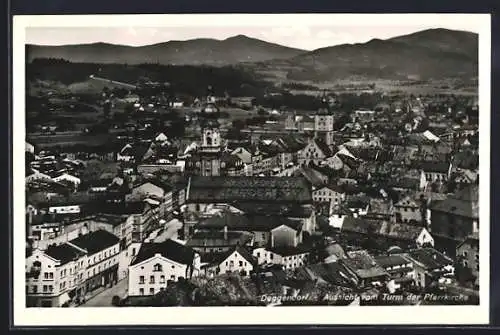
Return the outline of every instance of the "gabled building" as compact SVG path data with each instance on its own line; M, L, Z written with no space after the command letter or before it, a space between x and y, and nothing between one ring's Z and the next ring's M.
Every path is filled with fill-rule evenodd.
M308 264L308 259L310 251L308 249L298 246L300 247L278 247L274 248L266 247L255 248L252 252L253 257L257 260L259 265L264 265L271 264L280 265L286 270L291 270Z
M301 152L299 159L299 163L306 165L312 162L318 165L329 157L333 156L332 152L328 145L322 140L318 139L314 139L309 141L309 142Z
M360 250L358 251L352 251L347 253L347 257L337 262L342 264L356 274L358 281L360 287L383 287L391 276L381 266L377 264L374 258L366 250Z
M44 252L39 249L35 249L31 255L26 260L26 307L60 307L71 302L70 292L78 298L82 299L85 294L85 283L87 276L85 269L87 265L86 256L86 252L77 247L70 244L65 243L58 246L53 246Z
M294 229L301 234L308 228L300 219L291 219L284 216L268 214L238 214L226 212L212 217L197 224L194 228L196 232L214 232L214 233L226 231L229 233L234 232L247 232L253 234L253 246L272 246L275 238L280 234L274 230L283 225ZM288 239L290 245L296 245L298 240L302 241L300 236L297 238L294 236ZM196 236L195 232L190 235Z
M421 225L423 218L423 211L422 204L418 203L415 199L409 196L406 196L397 202L394 206L394 218L396 222L410 223L413 222L414 224Z
M93 291L100 287L116 284L120 250L118 237L104 230L98 230L80 236L64 243L50 245L45 251L36 248L26 260L26 285L27 305L34 307L59 307L83 301L87 296L91 296Z
M395 245L405 248L423 247L429 245L434 246L434 240L432 236L426 228L413 225L382 220L374 220L362 218L346 217L343 221L341 229L341 233L344 239L355 245L361 243L369 243L374 249L387 250L388 247Z
M457 258L461 263L463 267L470 269L473 276L476 277L476 283L479 278L479 261L480 263L479 254L479 233L473 233L467 237L464 241L457 246L456 254Z
M201 263L200 256L193 249L172 240L167 240L161 243L143 243L134 259L129 267L128 290L129 295L132 299L143 296L152 296L163 290L167 287L169 281L177 281L181 278L188 279L199 274L201 269Z
M118 278L118 274L120 247L120 239L115 235L104 230L98 230L82 235L67 243L78 248L86 252L87 263L85 269L86 273L85 292L90 292L100 287L106 286L110 286L116 283Z
M324 186L313 190L313 200L317 202L328 202L333 206L338 205L345 200L346 195L342 188L336 185L326 185Z
M458 191L444 200L436 203L431 207L431 223L430 228L433 235L436 239L436 248L441 251L446 252L447 255L454 258L457 246L470 235L479 232L479 218L478 185L470 185L470 186Z
M397 254L390 254L388 255L384 255L376 256L375 259L376 263L382 267L390 276L390 280L387 284L387 287L390 293L394 293L397 291L401 292L413 286L414 284L414 275L413 262L407 258L401 255Z
M248 250L244 247L237 245L226 252L215 254L209 254L203 257L201 266L202 270L206 275L211 276L222 274L237 273L242 276L249 276L256 266L257 265L257 261Z
M202 212L205 208L211 204L233 204L231 203L261 204L272 203L284 205L293 205L312 204L312 195L311 186L304 177L283 177L279 178L269 177L210 177L194 176L189 178L186 194L186 198L187 210L193 212Z
M252 233L243 231L229 231L226 226L221 230L195 231L192 235L186 242L186 246L191 248L201 254L205 254L226 252L236 246L252 246L254 241L254 236Z
M424 288L428 287L434 283L438 283L443 280L449 279L454 276L454 269L453 260L447 256L432 248L424 248L422 249L417 249L409 251L404 257L411 261L413 264L415 282L417 286Z
M424 173L425 179L427 184L437 182L444 182L448 180L450 175L452 166L450 163L444 162L422 161L416 163L415 167L422 171Z

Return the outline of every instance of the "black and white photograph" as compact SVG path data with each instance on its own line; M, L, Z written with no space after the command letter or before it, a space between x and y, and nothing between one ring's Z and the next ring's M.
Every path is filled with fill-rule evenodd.
M490 17L484 14L168 14L154 15L14 16L14 319L28 325L141 324L336 324L410 323L481 324L489 321L489 219Z

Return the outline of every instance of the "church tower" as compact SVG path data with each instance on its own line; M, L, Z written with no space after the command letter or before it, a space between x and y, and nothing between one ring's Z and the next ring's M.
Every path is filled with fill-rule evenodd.
M208 86L205 99L204 100L202 104L202 107L201 112L207 114L215 113L219 111L219 109L216 104L216 100L214 91L212 87L213 86Z
M334 118L331 112L329 103L328 98L324 90L321 99L321 105L319 109L314 118L315 120L315 137L323 139L325 143L329 146L333 144L333 134Z
M202 130L202 142L198 152L200 161L199 160L200 169L199 171L201 176L220 176L221 174L222 139L219 129L219 124L215 121L210 121L203 125Z

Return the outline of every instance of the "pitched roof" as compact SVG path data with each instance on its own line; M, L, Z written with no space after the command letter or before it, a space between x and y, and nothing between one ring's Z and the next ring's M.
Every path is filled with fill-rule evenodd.
M413 197L407 196L403 198L396 203L395 206L401 206L418 208L421 206L412 198Z
M344 220L341 229L342 231L351 232L362 234L371 234L404 240L415 241L421 233L424 228L409 224L386 221L387 220L373 220L361 218L356 218L348 216Z
M457 251L462 245L467 244L479 247L479 233L477 232L475 232L466 237L466 239L457 246Z
M311 282L311 279L318 277L322 279L326 282L339 286L344 287L354 287L358 285L358 280L354 274L343 264L339 262L335 262L331 263L321 263L307 266L298 270L297 273L297 278Z
M232 206L242 211L246 214L250 216L260 216L264 213L268 215L274 216L272 215L284 216L292 218L309 218L312 214L314 209L313 209L312 205L306 204L292 204L294 203L282 204L269 202L265 203L233 202Z
M417 249L409 251L408 256L412 259L424 265L428 270L432 270L441 268L445 266L453 264L453 260L445 255L436 250L432 248L423 248L421 249Z
M192 264L194 257L195 253L193 249L183 245L170 239L160 243L143 243L140 248L138 253L131 265L135 265L153 257L157 254L159 254L166 258L181 264L185 264L187 265Z
M60 261L61 265L63 265L73 260L75 260L84 255L85 253L78 249L66 243L55 246L49 246L45 252L45 254L55 259Z
M383 276L387 276L388 274L381 266L376 263L374 258L365 250L360 250L358 251L354 251L348 252L348 257L342 260L342 261L361 278L370 278Z
M276 254L283 256L288 256L302 254L311 252L310 251L310 249L303 246L291 247L293 246L282 246L284 247L279 247L269 248L268 250Z
M312 202L311 188L305 178L297 177L221 177L215 177L193 176L190 180L187 193L188 197L188 202L206 202L210 203L219 202L250 201L263 202L271 201L276 202L288 202L305 203Z
M299 174L305 178L310 183L315 186L322 186L324 183L323 177L322 179L323 174L317 170L306 166L300 168L300 170L298 170L298 174Z
M324 155L325 157L329 157L333 155L333 153L332 151L325 142L319 139L315 139L314 141L316 145L321 151Z
M375 261L381 266L385 268L390 266L407 264L409 262L407 259L400 255L380 255L382 256L377 256L375 257Z
M340 153L335 154L340 158L343 163L343 164L347 165L350 169L355 170L360 166L361 162L347 155Z
M415 162L415 167L416 167L426 172L443 173L448 173L450 165L449 163L445 162L421 161L423 162Z
M302 140L293 135L289 134L290 135L281 136L281 137L277 139L277 142L284 148L285 152L296 152L305 148L307 144Z
M251 241L253 237L253 233L238 231L228 231L226 239L224 231L199 231L194 233L190 239L186 242L186 246L195 247L220 247L240 245L245 245Z
M234 247L227 251L222 253L206 254L202 256L202 261L214 265L219 264L225 260L235 252L241 255L246 261L254 266L257 266L257 261L248 250L244 247L239 245L235 245Z
M371 198L369 203L370 205L369 212L375 214L381 214L388 215L392 214L392 208L391 203L390 201L385 199Z
M93 254L100 251L112 246L119 242L119 238L105 230L99 230L82 235L77 238L68 242L88 251L89 254Z
M478 190L477 185L472 185L457 192L456 194L434 204L431 208L433 210L466 217L473 218L479 218L479 213Z
M479 162L479 155L469 151L462 151L454 154L453 161L453 165L460 168L470 169L472 170L478 168Z
M229 213L225 213L221 216L214 216L205 221L200 222L196 227L197 229L212 230L222 229L226 226L229 231L245 231L252 232L257 231L268 232L277 227L285 225L297 230L301 224L299 220L292 220L279 215L245 215Z

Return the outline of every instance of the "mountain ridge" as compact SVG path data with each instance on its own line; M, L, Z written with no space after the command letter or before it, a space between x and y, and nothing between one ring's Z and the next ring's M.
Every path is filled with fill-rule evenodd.
M244 64L257 64L256 68L285 71L287 80L302 80L323 81L338 78L357 76L372 78L376 77L396 79L414 78L477 77L478 57L478 33L440 28L434 28L385 39L374 38L364 43L343 44L320 48L310 51L280 45L239 34L222 40L205 38L177 41L173 40L144 46L130 46L100 42L76 45L45 46L33 45L26 45L27 63L37 58L58 58L77 63L119 63L133 65L145 63L152 63L164 65L198 65L221 66Z

